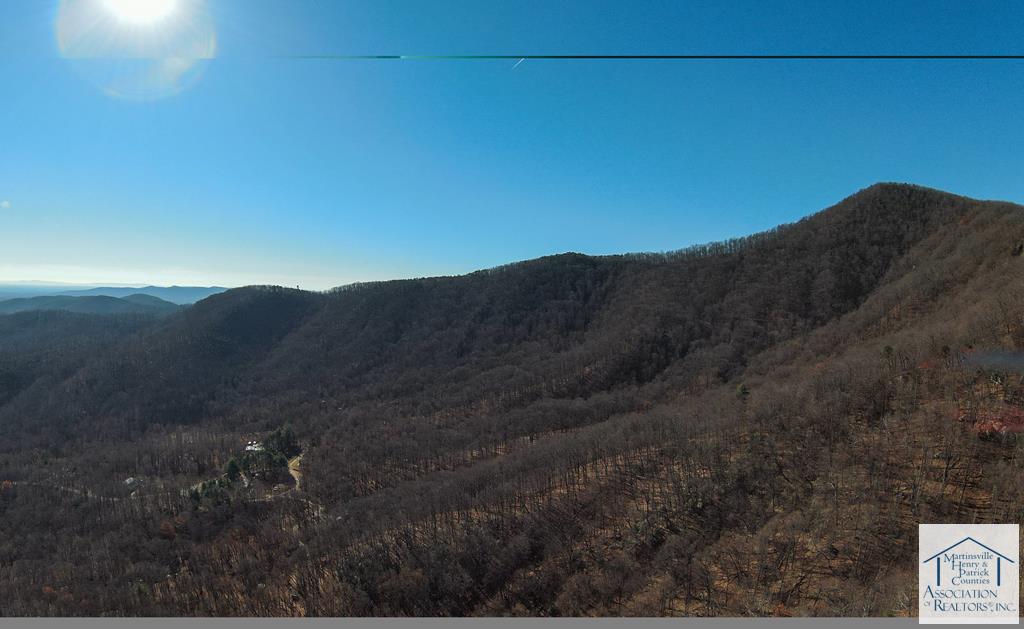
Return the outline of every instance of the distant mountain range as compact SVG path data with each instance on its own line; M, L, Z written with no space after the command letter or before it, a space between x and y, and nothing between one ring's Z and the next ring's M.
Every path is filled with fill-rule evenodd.
M33 311L64 311L82 314L168 314L181 308L182 306L147 294L135 293L120 298L103 295L87 296L43 296L0 300L0 315L4 315Z
M47 296L89 297L103 296L117 298L122 298L139 295L149 296L178 305L191 304L228 289L221 287L172 286L168 287L155 286L135 287L125 286L85 287L62 284L53 284L24 282L0 286L0 300L18 298L42 297Z
M147 286L142 288L126 287L101 287L88 289L64 291L59 294L70 296L104 296L121 298L136 295L146 295L179 305L194 303L213 295L227 291L225 287L201 287L179 286L162 287L156 286Z

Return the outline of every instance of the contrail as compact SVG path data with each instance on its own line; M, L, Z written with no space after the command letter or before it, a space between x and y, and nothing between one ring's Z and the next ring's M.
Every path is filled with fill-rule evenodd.
M820 54L732 54L676 55L593 55L565 54L539 55L526 54L506 55L343 55L321 54L299 54L297 55L274 55L270 58L305 60L384 60L411 61L457 61L516 60L520 62L527 59L552 61L579 60L607 61L612 60L642 61L659 60L694 61L719 60L727 61L744 60L940 60L1024 60L1024 54Z
M525 58L520 58L514 65L512 68L512 70L516 69L519 65L525 61Z

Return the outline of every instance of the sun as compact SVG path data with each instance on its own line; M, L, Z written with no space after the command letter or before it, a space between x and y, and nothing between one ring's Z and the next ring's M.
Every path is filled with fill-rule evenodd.
M179 0L104 0L105 7L121 21L137 25L147 25L157 23L173 13L177 6Z

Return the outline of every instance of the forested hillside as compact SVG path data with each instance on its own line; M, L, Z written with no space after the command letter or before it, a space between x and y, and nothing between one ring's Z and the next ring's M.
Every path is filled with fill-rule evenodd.
M0 588L0 615L913 615L917 522L1021 520L1024 510L1019 431L1024 430L1024 213L1019 205L974 200L910 185L880 184L792 225L744 238L669 253L598 257L567 253L466 275L354 285L319 294L267 286L227 291L165 316L24 313L0 317Z

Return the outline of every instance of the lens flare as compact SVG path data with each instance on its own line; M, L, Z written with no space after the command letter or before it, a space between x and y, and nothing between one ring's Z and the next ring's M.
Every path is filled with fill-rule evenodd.
M104 0L104 6L120 20L133 24L142 25L152 24L160 21L169 16L177 8L177 0Z
M197 82L209 61L216 56L217 40L213 21L202 0L60 0L55 30L58 50L80 74L111 96L133 100L156 100L180 93Z

